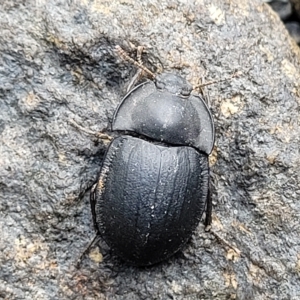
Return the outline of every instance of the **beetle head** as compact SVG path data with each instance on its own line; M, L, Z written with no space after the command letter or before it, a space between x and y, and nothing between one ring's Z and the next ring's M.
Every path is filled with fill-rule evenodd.
M182 77L178 75L170 73L164 73L157 75L155 79L155 82L157 89L162 90L166 90L171 93L181 97L185 98L189 97L192 90L192 86Z

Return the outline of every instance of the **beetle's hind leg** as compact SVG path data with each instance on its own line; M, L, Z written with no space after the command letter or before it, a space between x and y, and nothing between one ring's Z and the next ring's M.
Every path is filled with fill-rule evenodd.
M207 198L206 204L206 208L205 225L206 227L210 226L212 222L212 203L211 188L209 183Z
M97 233L94 237L89 243L85 249L81 254L79 258L77 260L76 264L76 268L79 268L84 256L88 253L94 244L97 244L99 239L100 239L100 235Z
M97 187L97 183L95 183L92 187L90 195L90 203L92 214L93 222L95 231L97 232L98 230L96 219L95 204L96 204L95 195L95 191Z
M76 263L76 267L79 268L84 256L88 253L94 244L97 244L99 239L100 239L100 235L98 229L96 221L95 204L95 190L97 186L96 182L92 187L91 189L90 198L90 202L92 214L94 228L96 232L96 234L86 247L84 251L81 254Z
M205 226L206 226L205 230L209 232L215 236L220 243L226 247L228 247L235 251L238 256L242 255L241 254L241 251L219 235L219 234L214 231L211 226L212 222L212 200L211 189L211 185L209 184L207 199L206 204L206 209Z

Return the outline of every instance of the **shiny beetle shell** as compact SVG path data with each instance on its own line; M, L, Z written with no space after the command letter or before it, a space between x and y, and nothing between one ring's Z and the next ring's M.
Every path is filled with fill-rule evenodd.
M155 82L147 82L138 86L125 96L115 113L111 130L120 132L120 136L112 141L106 153L97 183L92 193L91 202L94 221L97 230L107 243L120 257L134 265L143 266L150 265L166 259L182 248L191 236L199 222L208 203L209 185L209 171L208 156L212 150L214 142L214 128L211 115L204 101L198 96L190 95L191 87L181 76L166 73L157 76Z

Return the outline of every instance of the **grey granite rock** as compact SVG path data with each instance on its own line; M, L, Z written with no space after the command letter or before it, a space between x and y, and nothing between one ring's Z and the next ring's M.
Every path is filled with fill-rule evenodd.
M125 0L115 1L81 0L75 1L15 1L3 0L0 5L0 226L0 299L258 299L299 299L300 250L299 127L299 50L271 8L258 1L237 0L161 1L154 0L140 1ZM92 248L89 255L85 256L79 269L75 267L79 256L94 235L88 197L89 189L95 180L107 145L87 132L105 129L136 70L118 57L114 50L117 44L123 46L134 58L135 46L144 45L148 50L143 56L146 65L154 71L163 70L181 73L195 86L203 76L206 81L226 78L239 71L239 76L205 88L205 94L209 96L216 126L216 146L211 157L214 207L212 228L220 238L204 230L204 225L200 224L191 241L183 251L165 262L150 268L140 269L126 265L113 255L104 242ZM83 127L85 131L74 127L72 120Z

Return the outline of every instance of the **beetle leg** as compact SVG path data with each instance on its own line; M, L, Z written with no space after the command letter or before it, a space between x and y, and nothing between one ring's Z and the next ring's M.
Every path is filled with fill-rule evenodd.
M209 109L211 109L211 100L210 95L208 90L205 90L205 86L204 88L201 88L201 89L203 93L202 93L204 101L205 101Z
M214 235L217 239L222 244L230 248L235 251L238 256L242 255L241 254L241 251L236 247L232 245L226 240L223 238L211 228L212 218L212 201L210 183L209 185L207 198L206 205L206 213L205 226L206 226L205 230L208 231Z
M142 66L143 64L141 57L143 52L143 51L145 47L143 46L138 46L137 49L137 58L138 64L139 62Z
M76 264L76 268L79 268L83 258L89 251L90 249L93 245L99 239L97 238L100 238L99 234L97 233L94 237L92 241L90 242L86 248L81 254L79 258L77 260Z
M94 184L91 190L90 197L90 202L92 214L93 222L95 231L98 232L98 229L96 219L95 204L96 204L95 195L95 191L97 186L97 182L96 184Z
M118 44L115 48L120 57L121 57L125 60L129 61L130 62L144 71L153 78L155 78L155 74L152 72L142 64L140 62L136 61L129 56Z
M211 233L216 237L219 242L225 246L230 248L234 251L235 251L238 256L240 256L242 252L236 247L231 244L217 233L214 230L210 229L210 233Z
M90 196L90 202L92 214L93 221L95 232L96 230L96 234L93 239L88 245L77 260L76 265L77 268L79 268L83 258L89 251L92 246L97 242L100 237L99 231L97 225L96 219L95 204L96 203L95 196L95 191L97 187L97 183L96 183L92 186Z
M126 90L127 93L130 92L135 85L137 83L141 76L143 71L140 69L138 69L136 73L132 79L131 80Z
M209 185L207 197L206 206L206 210L205 225L206 227L211 225L212 221L212 199L211 194L210 183Z
M127 94L133 88L138 81L142 75L143 74L143 70L140 68L139 68L134 76L131 80L127 88ZM137 61L142 67L143 65L142 58L142 53L144 49L144 46L138 46L137 49Z
M238 72L233 73L231 76L230 76L226 78L217 80L213 80L206 82L200 84L193 87L193 89L202 88L202 87L217 83L225 81L230 81L231 79L236 77L240 75L240 73Z
M70 119L67 121L76 128L88 134L93 135L100 139L105 140L111 141L113 138L113 137L101 132L95 132L85 128L76 123L74 120Z

